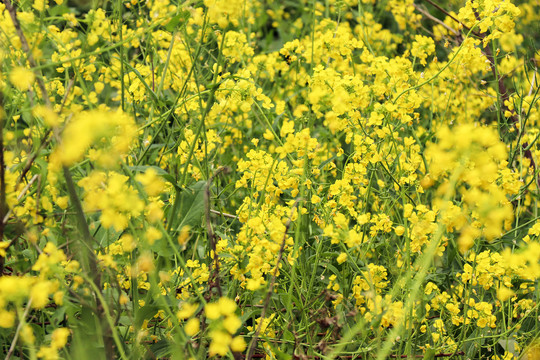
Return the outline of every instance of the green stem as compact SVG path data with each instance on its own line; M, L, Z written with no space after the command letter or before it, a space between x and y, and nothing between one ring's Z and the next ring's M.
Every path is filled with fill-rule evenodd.
M120 354L121 359L128 360L124 351L124 349L119 337L113 320L110 314L109 308L107 303L103 297L100 290L93 281L89 278L83 273L80 275L89 283L102 306L103 310L103 314L109 326L114 340L118 350Z

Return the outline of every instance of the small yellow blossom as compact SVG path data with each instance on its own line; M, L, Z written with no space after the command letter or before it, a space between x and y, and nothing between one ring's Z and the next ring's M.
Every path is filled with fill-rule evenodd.
M236 303L232 299L225 297L221 297L218 301L218 303L221 314L226 316L232 314L236 311L237 307Z
M0 244L0 256L2 257L6 257L6 250L8 247L10 243L9 241L1 241Z
M51 336L51 347L53 347L57 349L61 349L62 348L66 345L68 337L70 333L69 329L65 328L59 328L54 330Z
M405 231L405 227L400 225L398 226L396 226L394 230L396 234L396 235L401 236L403 235Z
M9 328L14 326L15 322L15 313L11 311L4 310L0 310L0 327L5 328Z
M34 84L35 77L33 72L27 69L20 67L14 67L9 74L10 82L18 89L22 91L28 90Z
M215 320L219 318L221 316L220 305L217 303L209 303L205 305L205 314L207 318L211 320Z
M241 336L237 336L233 338L231 343L230 346L231 350L235 352L242 352L246 349L247 345L243 337Z
M49 301L49 292L51 289L51 283L48 281L40 281L33 285L31 291L32 307L37 309L41 309L45 307Z
M229 350L229 346L232 341L231 335L226 332L222 331L214 331L210 334L211 340L212 338L209 348L209 352L210 356L218 355L222 356L226 355Z
M189 225L185 225L181 228L180 233L178 236L178 242L180 245L184 245L186 244L188 240L190 235L190 231L191 227Z
M337 260L338 264L340 264L344 263L347 259L347 254L343 252L341 253L340 253L336 260Z
M241 321L237 316L233 315L229 316L227 316L223 321L223 325L226 330L231 334L234 334L239 329L241 325Z
M32 328L29 324L25 324L21 329L20 337L23 342L30 345L35 343L35 336L33 332Z
M505 301L507 300L514 295L514 291L504 286L501 286L497 291L497 298L501 301Z
M141 254L137 262L137 268L138 270L146 273L150 272L154 270L154 259L151 253L147 252L146 252L142 254Z
M186 323L184 329L185 333L190 336L193 336L199 332L200 326L200 321L196 318L190 318Z
M144 188L146 192L149 196L157 196L165 190L165 183L163 179L159 175L158 177L157 171L153 168L148 168L145 173L136 174L135 179L143 184Z
M59 358L57 349L51 346L41 346L37 354L38 359L39 358L43 358L45 360L58 360Z
M191 304L184 301L181 305L180 309L177 313L177 316L179 320L183 320L188 318L192 316L197 310L199 306L199 304L195 303Z

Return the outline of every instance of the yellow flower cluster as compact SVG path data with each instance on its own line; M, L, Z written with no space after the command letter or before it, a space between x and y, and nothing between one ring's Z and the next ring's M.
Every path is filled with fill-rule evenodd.
M234 300L222 296L217 302L205 304L204 311L206 317L210 322L210 334L211 342L209 348L209 355L212 356L216 355L225 356L230 350L234 352L241 352L245 350L246 346L244 339L241 335L234 336L240 327L242 323L240 319L236 314L237 306Z
M491 241L501 235L506 226L513 220L513 211L512 206L507 196L515 194L513 186L500 186L501 180L512 182L519 182L518 176L510 176L505 170L507 163L507 152L496 131L487 127L474 126L473 124L464 124L453 128L443 127L437 132L438 142L430 144L426 150L426 157L430 163L429 166L430 176L441 183L437 191L438 196L442 199L456 186L463 203L463 213L468 216L468 223L461 226L462 233L459 239L460 252L465 252L473 246L475 240L482 236ZM445 201L438 204L441 212L445 213L447 206ZM500 176L504 173L505 177Z
M100 171L93 171L90 175L80 180L77 184L85 190L83 199L85 208L87 212L101 211L100 219L102 225L106 228L113 227L117 232L126 229L131 218L140 215L144 209L144 203L139 196L138 192L134 188L128 184L128 177L113 171L106 172Z
M72 7L73 2L34 0L14 3L20 27L5 4L0 4L0 44L0 72L1 159L4 167L0 181L0 333L1 353L15 344L22 357L52 359L75 356L80 349L100 350L109 358L160 357L196 358L244 356L250 336L257 356L306 358L351 355L369 358L420 357L518 358L538 331L538 283L540 276L540 224L538 220L540 112L538 74L539 52L525 49L539 37L526 31L540 20L540 9L535 1L469 0L461 4L451 1L423 4L408 0L341 0L288 2L224 0L185 2L166 0L127 0L110 6L97 0L93 9ZM87 260L98 273L90 275L75 259L81 236L76 228L91 234ZM90 316L98 320L80 326Z
M120 111L114 112L96 110L82 112L74 116L66 126L62 133L62 141L60 145L52 155L50 160L52 168L62 165L71 165L87 156L90 160L94 161L101 166L109 168L115 166L121 159L133 144L137 131L132 118L127 114ZM89 149L91 150L86 154Z

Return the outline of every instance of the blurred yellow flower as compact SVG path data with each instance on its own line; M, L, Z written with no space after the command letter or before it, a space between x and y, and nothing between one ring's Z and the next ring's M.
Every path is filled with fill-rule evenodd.
M29 90L33 83L34 83L35 77L34 73L28 69L21 67L14 67L9 74L9 79L12 84L18 89L22 91Z

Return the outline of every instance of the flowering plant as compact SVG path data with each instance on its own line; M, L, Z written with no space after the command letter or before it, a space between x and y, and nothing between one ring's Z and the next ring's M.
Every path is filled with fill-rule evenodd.
M540 228L539 209L540 110L538 77L540 8L536 1L480 0L467 1L345 0L282 2L226 0L180 1L167 0L91 1L80 7L71 1L3 0L0 4L0 273L0 350L8 359L113 358L243 359L426 358L536 359L540 350L539 329Z

